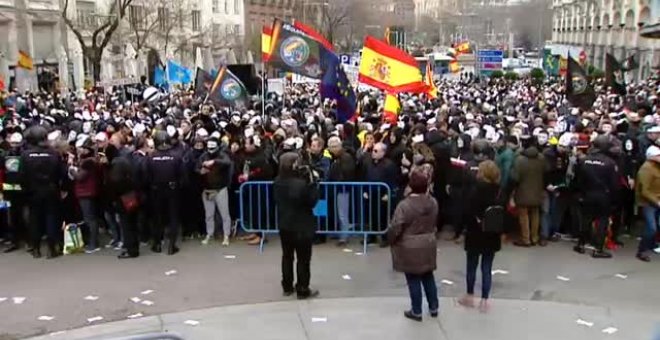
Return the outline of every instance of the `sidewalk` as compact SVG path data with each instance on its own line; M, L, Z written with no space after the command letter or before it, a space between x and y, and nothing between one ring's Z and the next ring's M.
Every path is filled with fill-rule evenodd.
M75 330L48 334L31 340L53 340L110 339L150 332L171 332L192 340L244 340L248 339L271 340L334 340L401 339L474 340L516 340L520 339L551 340L580 340L591 339L650 340L658 322L658 316L634 311L612 310L608 308L537 301L507 300L493 300L491 313L484 314L458 306L453 299L445 298L441 300L440 318L436 319L425 316L424 322L419 323L405 319L401 313L410 304L406 297L321 299L306 301L293 301L222 307L182 312L109 323ZM618 329L614 334L607 334L602 331L611 327ZM594 324L590 326L577 324L578 319ZM185 324L189 320L200 322L195 326Z

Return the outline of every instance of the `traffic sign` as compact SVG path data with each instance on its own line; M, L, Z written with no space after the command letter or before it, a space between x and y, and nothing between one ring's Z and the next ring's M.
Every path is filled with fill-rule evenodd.
M502 70L502 65L504 54L502 50L479 50L477 54L477 60L481 74L488 75L494 71L498 70Z

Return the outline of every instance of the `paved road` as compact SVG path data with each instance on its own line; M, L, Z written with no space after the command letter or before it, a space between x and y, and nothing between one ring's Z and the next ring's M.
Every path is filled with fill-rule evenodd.
M126 319L130 314L142 313L146 318L156 316L162 329L164 319L187 318L190 310L199 310L200 318L212 319L240 307L229 307L219 310L207 308L238 305L250 305L245 313L257 314L250 321L224 327L227 332L260 324L270 308L284 308L283 318L304 315L294 311L307 305L294 302L264 306L255 304L291 300L282 297L279 284L279 244L275 238L261 255L254 248L237 243L226 249L216 245L204 247L192 242L184 243L180 254L172 257L148 253L133 261L118 261L111 250L91 255L79 255L50 260L34 260L25 254L0 255L0 296L9 298L0 304L0 340L13 339L88 326L88 318L103 316L101 323ZM660 273L660 255L650 265L634 259L631 240L630 246L618 252L613 260L598 260L572 253L569 243L558 243L546 248L520 249L507 246L496 258L494 268L509 271L507 275L496 275L493 288L493 313L509 318L510 327L521 331L530 328L514 314L522 310L533 325L542 325L546 318L550 328L537 330L541 334L553 328L559 335L574 334L576 339L601 339L600 327L612 323L619 325L621 339L642 339L641 334L651 334L653 321L660 321L658 310ZM310 303L329 314L338 304L372 306L375 319L381 316L389 324L401 324L399 313L407 306L405 282L402 275L392 272L389 250L372 248L367 256L357 254L362 248L354 241L350 253L331 245L315 247L311 283L321 290L323 299ZM464 253L459 246L441 240L439 247L437 279L443 297L458 297L464 292ZM462 310L453 311L452 304L445 299L439 325L449 330L462 324ZM594 337L585 337L582 329L574 323L579 313L588 322L591 318L601 320L592 328ZM351 308L363 314L364 328L376 327L368 309ZM492 325L500 317L474 316L477 321ZM258 338L280 339L277 328ZM132 296L155 303L150 306L130 302ZM345 304L332 298L366 298ZM12 297L25 297L23 304L14 304ZM324 335L313 333L307 339L325 339ZM52 321L38 321L38 316L53 316ZM551 305L554 312L546 314L546 305ZM84 300L89 295L99 297L94 301ZM341 323L328 323L325 327L338 327ZM108 327L122 327L121 323L104 325ZM154 290L150 295L141 295L144 290ZM176 275L164 275L171 270L177 270ZM442 280L452 281L454 285L442 284ZM557 276L567 277L570 281L558 280ZM560 330L554 328L556 324L566 325ZM194 337L194 339L212 339L218 337ZM62 338L73 339L72 332ZM200 329L210 326L205 321ZM615 274L627 275L624 280ZM182 314L158 316L177 312Z

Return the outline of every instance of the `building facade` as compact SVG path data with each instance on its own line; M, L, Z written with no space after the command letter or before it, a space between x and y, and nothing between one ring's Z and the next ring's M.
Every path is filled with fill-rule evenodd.
M645 78L660 64L660 41L652 38L650 34L643 34L645 27L651 28L660 22L660 1L656 0L553 0L553 24L552 39L553 43L575 46L580 46L586 51L588 62L604 70L605 62L605 56L608 52L620 60L632 55L636 55L641 67L634 75L636 79Z

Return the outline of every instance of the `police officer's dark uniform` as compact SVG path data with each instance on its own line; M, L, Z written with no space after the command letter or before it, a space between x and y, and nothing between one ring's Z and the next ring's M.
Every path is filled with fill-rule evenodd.
M34 126L27 131L26 138L30 146L21 154L19 174L21 186L25 194L27 205L29 209L29 221L31 229L30 233L32 240L33 254L35 258L41 257L40 243L43 232L42 228L45 227L48 241L48 259L59 255L58 248L61 236L57 223L57 218L61 186L66 174L65 166L60 157L56 152L46 146L47 132L45 128L40 126Z
M574 248L575 252L584 253L584 248L591 234L593 223L595 223L596 234L593 240L596 249L591 256L601 258L608 258L612 255L604 250L605 233L609 224L609 217L613 200L612 195L618 194L618 179L616 163L606 154L610 147L609 136L598 136L593 143L593 148L586 157L578 161L575 172L574 184L578 193L582 211L578 244Z
M185 181L185 173L182 158L177 150L173 150L171 146L169 137L165 131L158 131L154 137L154 142L156 149L152 155L148 158L146 166L146 174L150 184L151 196L151 201L153 209L154 226L152 251L157 252L161 252L161 244L163 237L165 225L167 228L167 237L169 241L167 251L168 255L173 255L179 250L176 246L176 238L178 233L179 217L179 195L182 185Z
M0 168L4 175L4 181L2 184L2 190L4 198L10 204L7 208L9 213L9 228L11 245L4 250L5 254L19 249L19 245L22 235L26 242L30 243L25 223L25 196L19 181L20 158L22 150L20 143L11 142L12 146L0 155Z

